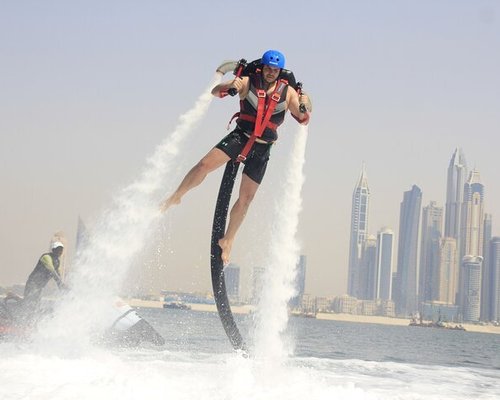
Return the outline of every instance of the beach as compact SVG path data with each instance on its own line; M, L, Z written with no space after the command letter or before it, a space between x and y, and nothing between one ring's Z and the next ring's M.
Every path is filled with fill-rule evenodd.
M402 326L409 326L409 319L378 316L369 316L340 313L316 313L316 319L321 320L330 320L370 324L376 324ZM463 323L461 324L466 331L471 332L500 334L500 326L472 324ZM163 308L163 301L158 301L135 299L129 299L128 302L132 307L155 308ZM192 311L217 312L216 304L208 304L188 303ZM248 314L255 308L251 305L243 305L241 306L231 306L231 309L234 314ZM457 325L452 323L451 326Z

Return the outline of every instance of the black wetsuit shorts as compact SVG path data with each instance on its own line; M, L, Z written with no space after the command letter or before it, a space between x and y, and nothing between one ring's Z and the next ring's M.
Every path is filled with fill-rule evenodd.
M245 161L243 161L244 165L243 173L244 173L254 181L259 184L262 182L270 155L272 143L265 144L255 142ZM232 160L236 160L238 156L249 139L241 128L237 127L220 141L215 147L221 150L229 156Z

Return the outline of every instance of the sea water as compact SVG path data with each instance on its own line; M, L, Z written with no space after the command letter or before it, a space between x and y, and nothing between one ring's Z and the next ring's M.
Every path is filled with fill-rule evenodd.
M294 353L271 371L265 365L265 359L252 357L246 358L233 351L216 313L161 309L140 309L140 313L165 337L167 343L160 348L121 349L117 348L91 347L85 355L53 354L28 343L0 343L0 399L135 399L152 398L209 400L216 399L285 399L290 400L339 399L500 399L500 335L413 327L391 326L331 321L294 317L288 321L287 333L295 344ZM251 331L253 316L236 316L237 322L245 337Z

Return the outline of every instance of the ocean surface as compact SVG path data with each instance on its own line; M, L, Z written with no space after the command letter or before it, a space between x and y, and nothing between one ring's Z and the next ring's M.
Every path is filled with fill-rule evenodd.
M160 348L149 346L136 349L110 348L97 345L77 345L73 342L38 340L28 343L0 343L0 400L21 399L188 399L192 400L219 399L270 399L274 400L357 399L500 399L500 335L458 331L319 320L309 318L291 317L282 339L288 351L284 358L263 355L246 357L233 351L216 314L183 310L140 309L139 313L165 337L167 343ZM240 329L251 350L253 316L235 316Z

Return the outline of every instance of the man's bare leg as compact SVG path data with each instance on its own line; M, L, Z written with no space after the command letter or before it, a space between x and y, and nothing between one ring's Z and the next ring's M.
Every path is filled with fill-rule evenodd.
M239 193L239 197L231 209L229 223L224 237L220 239L218 243L222 250L221 258L225 266L229 263L229 259L232 246L235 236L245 217L249 207L260 185L254 181L245 174L242 174L242 178Z
M180 203L182 198L188 191L202 183L206 176L213 171L229 161L230 157L225 154L224 152L217 148L214 148L205 156L190 170L174 193L160 203L160 211L165 212L169 207Z

